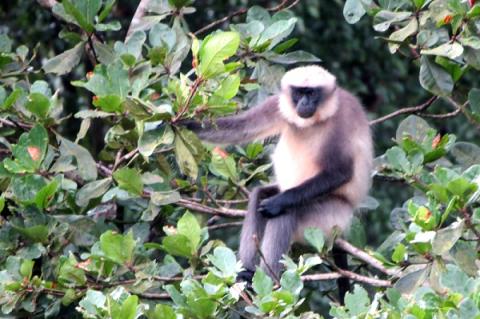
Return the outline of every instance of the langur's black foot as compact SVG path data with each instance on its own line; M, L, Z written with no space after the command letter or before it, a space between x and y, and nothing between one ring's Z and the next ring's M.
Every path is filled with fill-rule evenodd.
M238 273L236 278L236 282L245 282L247 283L247 287L249 287L251 286L254 274L254 271L250 270L247 269Z

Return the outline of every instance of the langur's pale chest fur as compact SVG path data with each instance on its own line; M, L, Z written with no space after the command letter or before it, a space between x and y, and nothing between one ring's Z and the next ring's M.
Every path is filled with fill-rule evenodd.
M303 134L293 131L295 130L288 126L282 130L278 143L272 156L273 165L277 183L282 191L300 185L306 180L317 174L322 170L317 161L318 149L323 143L324 137L317 130L317 135L314 140L308 138L307 134Z

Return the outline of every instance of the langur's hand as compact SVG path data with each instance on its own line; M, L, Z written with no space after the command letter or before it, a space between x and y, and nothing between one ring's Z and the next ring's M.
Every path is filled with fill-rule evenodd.
M281 203L281 195L276 195L274 196L269 198L261 201L259 205L257 210L263 217L267 218L271 218L276 217L284 213L285 206Z

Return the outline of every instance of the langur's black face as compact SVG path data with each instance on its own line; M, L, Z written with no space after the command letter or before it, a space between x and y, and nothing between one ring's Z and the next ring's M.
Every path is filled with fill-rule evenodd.
M299 87L291 86L291 97L296 109L298 116L305 119L312 117L315 113L318 107L325 97L324 88L320 87Z

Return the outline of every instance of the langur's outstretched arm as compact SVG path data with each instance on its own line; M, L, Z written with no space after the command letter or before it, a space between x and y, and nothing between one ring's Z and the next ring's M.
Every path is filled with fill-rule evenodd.
M294 187L261 202L258 210L266 217L274 217L284 213L286 209L291 207L300 206L309 202L313 199L329 194L350 180L353 175L353 157L349 155L342 153L340 148L333 145L334 141L331 146L322 158L322 164L323 170L319 173L298 186Z
M223 144L237 144L247 142L258 138L259 139L278 134L283 121L279 112L277 96L273 96L266 99L263 103L237 115L223 117L216 120L212 123L211 121L204 121L203 123L195 121L186 121L183 123L186 127L194 132L203 140L214 143Z

